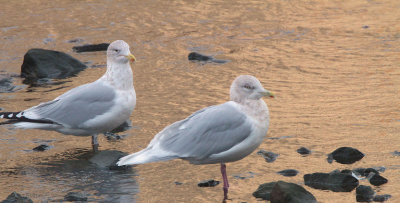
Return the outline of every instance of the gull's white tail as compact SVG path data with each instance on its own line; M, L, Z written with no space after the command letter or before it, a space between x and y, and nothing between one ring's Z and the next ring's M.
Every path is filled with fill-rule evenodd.
M171 155L171 153L163 151L164 150L155 150L151 148L147 148L135 153L122 157L117 163L118 166L127 165L132 165L150 163L152 162L165 161L178 158L179 157L175 155Z

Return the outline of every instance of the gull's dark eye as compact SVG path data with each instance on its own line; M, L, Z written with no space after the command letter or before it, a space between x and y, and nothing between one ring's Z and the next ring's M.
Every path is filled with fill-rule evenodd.
M243 87L247 89L251 90L255 89L255 87L248 84L245 84Z
M121 51L117 49L114 49L115 54L116 53L119 53Z

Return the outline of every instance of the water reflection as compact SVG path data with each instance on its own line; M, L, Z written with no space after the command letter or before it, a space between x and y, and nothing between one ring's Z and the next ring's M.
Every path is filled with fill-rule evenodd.
M135 196L138 192L138 186L135 179L136 173L133 168L111 169L108 167L124 154L119 151L111 150L107 150L94 154L90 151L85 149L76 149L78 150L62 155L63 159L54 160L32 167L23 168L21 173L26 177L26 184L39 189L46 189L48 192L41 197L42 201L64 201L64 195L70 192L81 192L87 195L89 202L135 202Z

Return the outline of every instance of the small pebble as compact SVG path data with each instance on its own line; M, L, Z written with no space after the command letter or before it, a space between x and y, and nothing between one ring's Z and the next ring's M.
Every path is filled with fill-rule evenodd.
M40 150L40 152L43 151L47 150L51 147L45 144L42 144L32 149L34 151L35 151L39 152Z
M210 179L212 180L201 181L203 182L198 183L198 186L201 187L213 187L219 184L221 182L214 180Z
M300 147L302 148L297 149L297 152L302 155L307 155L311 154L311 150L308 149L304 147Z
M277 172L279 174L287 177L291 177L295 176L300 172L294 169L287 169L285 170L284 170Z
M267 162L269 163L274 162L279 155L280 154L278 154L271 152L263 150L261 150L257 152L257 154L263 156L266 161Z

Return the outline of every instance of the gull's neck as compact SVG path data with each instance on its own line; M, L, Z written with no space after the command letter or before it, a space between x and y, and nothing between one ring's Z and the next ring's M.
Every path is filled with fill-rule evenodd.
M242 99L244 100L236 101L235 102L241 105L252 117L260 122L264 123L267 120L269 120L269 110L267 104L261 99L256 100L250 99Z
M106 72L103 76L102 79L106 81L111 85L120 90L129 90L133 88L133 74L129 63L122 64L118 63L108 62L107 64L107 68Z

